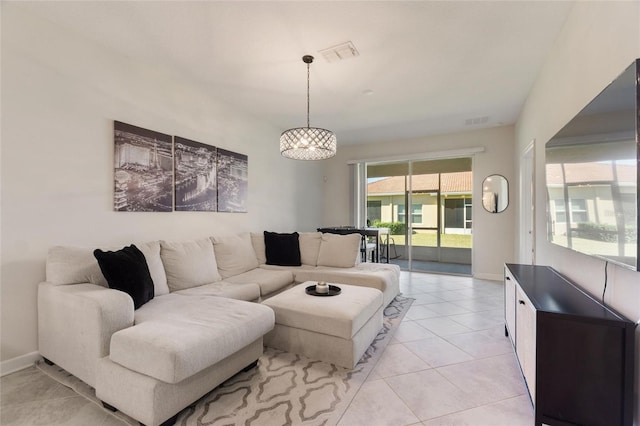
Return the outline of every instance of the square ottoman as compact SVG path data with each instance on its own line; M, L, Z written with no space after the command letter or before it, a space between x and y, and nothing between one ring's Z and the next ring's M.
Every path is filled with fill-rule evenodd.
M275 328L264 336L265 345L271 347L332 363L347 368L353 368L357 363L383 326L383 296L381 291L366 287L335 284L341 288L341 294L334 296L314 296L306 294L305 287L317 284L310 281L298 285L262 302L273 309L275 313Z

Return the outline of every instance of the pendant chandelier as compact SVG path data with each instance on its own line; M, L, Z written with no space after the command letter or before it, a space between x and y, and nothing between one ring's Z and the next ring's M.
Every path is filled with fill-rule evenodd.
M307 126L287 130L282 133L280 139L280 151L282 156L293 159L304 160L320 160L329 158L335 156L337 144L336 136L332 131L320 128L310 127L309 113L310 109L309 94L309 83L310 65L313 61L313 56L305 55L302 59L307 65Z

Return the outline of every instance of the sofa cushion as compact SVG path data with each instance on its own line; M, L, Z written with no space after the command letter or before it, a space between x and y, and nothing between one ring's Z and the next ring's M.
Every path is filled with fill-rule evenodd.
M226 358L260 338L274 327L274 315L273 310L260 304L212 296L183 296L175 294L168 294L154 299L136 311L135 317L136 325L119 331L113 334L110 344L110 359L114 362L130 369L168 383L177 383Z
M264 239L264 233L256 233L250 232L253 247L259 264L262 265L266 263L266 249Z
M317 266L341 267L346 268L355 266L357 260L360 256L360 246L362 238L360 234L351 234L343 235L324 233L323 232L317 262Z
M294 281L293 274L290 270L269 270L261 268L259 268L228 278L225 281L238 284L255 283L259 285L260 287L261 296L265 296L282 289L293 284Z
M167 278L160 254L160 241L155 241L151 242L135 244L144 255L154 284L154 291L155 297L169 293L169 288L167 284Z
M317 268L316 267L308 265L303 264L300 266L294 267L290 266L286 266L272 265L263 264L259 266L260 269L271 270L282 270L294 272L293 273L295 277L295 271L303 269L309 270L313 270Z
M154 297L154 286L144 254L134 245L131 245L116 251L103 251L99 249L94 250L94 255L97 260L103 275L106 279L110 288L122 291L128 294L132 297L134 304L134 309L137 309L146 303Z
M231 283L224 281L220 281L213 283L204 285L182 290L176 291L175 294L190 296L217 296L230 298L239 300L254 301L260 298L260 288L258 284L252 283L241 284L235 283Z
M266 256L266 263L270 265L291 266L301 266L301 258L299 242L299 235L297 232L291 233L279 233L264 231L264 235Z
M46 280L55 285L62 285L88 283L108 287L107 283L93 254L95 248L63 246L57 246L49 249L46 264ZM158 241L143 243L134 243L144 255L154 284L154 292L155 296L169 293L165 271L160 256L160 245ZM101 247L105 250L113 250L117 247L108 248Z
M214 247L215 257L219 273L224 278L240 274L255 268L259 266L249 232L236 235L224 235L211 237Z
M164 266L167 278L167 282L170 290L174 291L211 283L222 280L217 268L217 264L212 243L210 239L202 239L184 242L173 242L161 241L161 256Z
M317 266L317 261L321 243L322 236L322 232L303 232L299 234L299 244L301 256L301 263L304 265Z

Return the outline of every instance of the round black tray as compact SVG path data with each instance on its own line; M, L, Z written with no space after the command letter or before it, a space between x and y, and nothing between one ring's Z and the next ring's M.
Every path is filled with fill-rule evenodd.
M341 292L341 288L337 286L331 285L327 286L329 287L329 292L327 293L317 293L316 290L316 285L312 285L305 288L305 292L310 295L322 297L333 296L339 295Z

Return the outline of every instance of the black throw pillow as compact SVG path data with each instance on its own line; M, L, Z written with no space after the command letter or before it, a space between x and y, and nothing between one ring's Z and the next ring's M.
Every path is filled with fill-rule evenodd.
M134 302L134 307L136 310L154 297L154 285L148 267L145 256L134 244L117 251L103 251L97 248L93 253L110 288L125 292L131 296Z
M266 264L272 265L289 266L301 266L301 257L299 243L299 234L296 232L290 234L284 233L277 233L264 231L265 248L266 260Z

